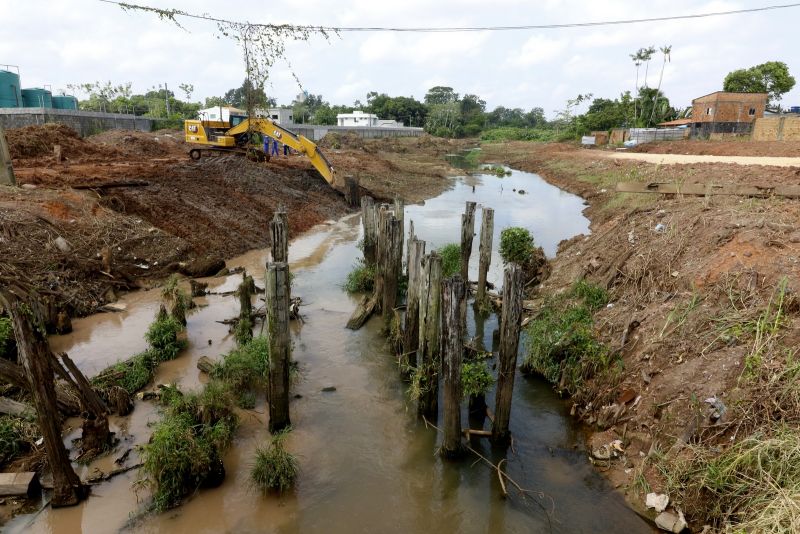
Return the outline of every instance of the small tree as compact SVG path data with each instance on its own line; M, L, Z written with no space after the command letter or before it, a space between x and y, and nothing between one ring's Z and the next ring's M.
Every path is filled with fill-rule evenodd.
M510 227L502 230L500 238L500 247L499 251L502 258L505 263L516 263L520 265L525 265L532 257L534 250L534 239L527 229L520 227Z
M780 112L780 101L785 93L790 92L795 85L796 81L790 74L786 63L778 61L771 61L745 69L741 69L730 72L724 79L723 90L731 92L745 92L768 93L768 109Z

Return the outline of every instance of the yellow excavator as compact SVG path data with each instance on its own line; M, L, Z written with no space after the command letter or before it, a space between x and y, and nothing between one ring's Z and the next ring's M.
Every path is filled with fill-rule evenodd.
M232 153L243 154L253 159L269 161L269 153L264 150L261 136L274 139L307 157L315 168L330 185L337 189L343 189L343 184L339 183L332 164L312 141L283 127L267 118L257 118L251 119L243 115L230 115L230 121L186 120L184 126L186 143L200 145L189 150L190 158L197 160L206 155Z

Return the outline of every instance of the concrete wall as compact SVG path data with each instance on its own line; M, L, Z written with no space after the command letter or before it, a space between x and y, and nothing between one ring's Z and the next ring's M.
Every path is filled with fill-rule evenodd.
M800 140L800 116L781 116L779 117L766 117L758 119L755 123L752 136L752 140L763 141L773 141L777 140L790 141L795 141Z
M369 139L387 137L418 137L424 134L423 128L409 127L357 127L318 125L301 124L285 125L290 130L302 135L314 141L320 141L327 133L331 132L344 134L349 133L354 133L365 139Z
M123 129L145 131L151 131L153 127L153 119L129 115L46 108L1 108L0 113L0 126L7 128L16 128L31 125L49 123L62 123L74 129L83 137L112 129Z

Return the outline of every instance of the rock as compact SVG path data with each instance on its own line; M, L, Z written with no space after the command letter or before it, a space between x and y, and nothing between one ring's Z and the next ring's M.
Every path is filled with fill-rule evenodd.
M322 388L321 392L334 392L338 389L334 386L329 386Z
M64 253L69 252L70 248L69 244L68 243L63 237L60 236L56 238L54 242L56 246L60 251Z
M648 493L646 496L646 501L645 503L647 508L653 508L658 513L663 512L667 507L669 503L669 498L667 494Z
M654 227L654 231L658 233L660 233L664 232L665 228L665 225L661 223L659 223Z
M661 513L656 517L655 522L659 528L668 532L680 533L688 526L681 511L678 511L677 514L673 512L665 512L667 511Z
M604 445L592 451L592 455L595 459L602 460L607 460L611 458L611 449L606 445Z
M26 183L21 185L21 188L29 190L37 189L39 187L35 184Z

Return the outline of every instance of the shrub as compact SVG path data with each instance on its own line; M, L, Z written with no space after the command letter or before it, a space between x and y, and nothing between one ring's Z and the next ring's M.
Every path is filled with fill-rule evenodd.
M534 141L547 142L555 140L557 136L555 131L542 129L511 127L502 127L485 130L481 133L480 140L486 142L513 141Z
M577 297L581 298L589 309L593 311L597 310L605 306L609 301L609 296L607 291L603 288L584 279L580 279L572 288L572 294Z
M520 227L510 227L502 230L500 237L500 246L499 251L502 258L505 263L516 263L520 265L525 265L532 257L534 250L534 239L527 229Z
M454 242L443 246L438 249L437 252L442 258L442 277L447 278L461 272L461 255L460 246Z
M185 340L179 339L178 335L183 329L183 325L176 319L163 313L159 313L156 319L150 326L145 336L146 339L150 345L154 356L157 362L165 361L174 359L186 344Z
M152 379L158 363L153 355L149 350L138 354L126 362L119 363L112 368L121 373L117 384L125 389L129 394L133 394L146 386Z
M296 457L284 449L284 442L289 430L289 428L272 436L270 444L266 447L259 447L256 451L255 461L251 471L251 479L255 486L265 493L271 490L276 490L281 493L290 488L296 479L299 469Z
M462 394L464 398L480 395L484 395L491 387L494 383L494 379L485 361L473 361L462 363Z
M348 274L347 279L344 285L344 289L349 293L366 293L370 292L374 289L375 275L375 266L367 265L362 258L354 267L352 271Z

